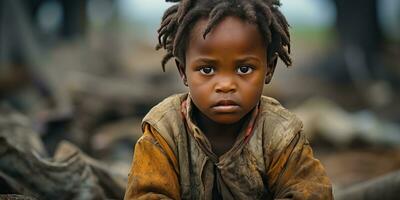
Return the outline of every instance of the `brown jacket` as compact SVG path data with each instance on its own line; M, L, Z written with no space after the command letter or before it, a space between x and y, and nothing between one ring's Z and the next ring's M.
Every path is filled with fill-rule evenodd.
M331 183L319 161L314 158L311 148L302 131L302 122L283 107L274 99L262 96L258 112L255 119L251 137L246 138L245 129L239 135L233 147L219 158L212 154L210 143L202 132L191 120L191 104L187 94L180 94L169 97L153 108L144 118L142 127L144 134L136 144L131 170L129 176L125 199L213 199L213 188L216 188L220 199L332 199ZM187 99L188 103L187 112L182 112L182 102Z

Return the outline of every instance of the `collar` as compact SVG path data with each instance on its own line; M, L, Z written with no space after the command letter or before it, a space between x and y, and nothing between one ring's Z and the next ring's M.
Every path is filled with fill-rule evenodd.
M251 111L250 118L245 121L243 126L240 131L234 144L231 149L226 152L219 158L216 154L212 152L212 148L211 144L205 135L202 131L197 125L193 119L193 115L194 105L191 99L191 95L189 93L187 97L181 104L181 112L183 120L184 120L187 131L192 135L203 151L215 162L217 162L224 157L228 156L235 152L248 142L252 135L254 131L253 130L256 119L258 115L259 111L260 102L256 105L254 109Z

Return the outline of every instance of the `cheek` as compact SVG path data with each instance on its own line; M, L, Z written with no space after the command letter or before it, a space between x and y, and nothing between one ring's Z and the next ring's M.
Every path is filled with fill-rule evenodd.
M254 98L260 96L262 94L263 88L264 85L262 81L259 81L255 82L247 82L245 87L242 88L242 96L248 96Z
M205 78L200 75L192 74L188 74L188 83L189 91L193 98L197 100L196 104L203 104L207 102L207 96L208 98L211 92L212 94L212 87L209 85L211 84L210 81L202 80ZM201 107L203 107L200 105L196 105Z
M262 90L262 88L264 85L265 80L266 76L266 74L265 70L261 70L255 73L251 76L250 76L246 79L242 80L248 85L246 86L252 88L254 90L258 90L258 89Z
M187 74L187 76L189 89L193 95L195 93L200 93L207 88L204 86L207 85L207 81L206 83L203 79L205 79L198 74L194 73L191 73Z
M241 84L243 84L242 91L242 98L243 96L247 104L253 104L258 102L258 100L262 94L265 80L265 76L260 74L260 76L255 76L243 81Z

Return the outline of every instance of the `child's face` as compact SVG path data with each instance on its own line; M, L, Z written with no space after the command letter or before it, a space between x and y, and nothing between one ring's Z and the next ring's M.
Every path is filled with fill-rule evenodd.
M272 71L267 68L267 57L265 44L257 26L244 21L237 17L229 17L224 18L204 39L202 35L206 27L208 19L200 19L196 24L191 31L186 53L185 73L190 93L197 108L206 116L215 122L223 124L231 124L237 122L253 109L258 102L262 93L266 75Z

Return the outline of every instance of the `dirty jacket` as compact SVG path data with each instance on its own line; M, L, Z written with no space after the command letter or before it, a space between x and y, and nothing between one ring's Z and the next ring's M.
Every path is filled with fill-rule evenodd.
M234 145L229 151L219 157L212 153L211 145L205 136L192 120L191 113L193 109L191 101L187 94L178 94L167 98L150 110L143 120L142 127L144 133L135 146L134 157L128 179L125 199L250 199L332 199L332 193L331 184L321 163L313 157L312 150L302 131L302 122L272 98L262 96L257 110L253 110L254 120L251 126L246 126L238 136ZM248 130L252 130L250 136Z

